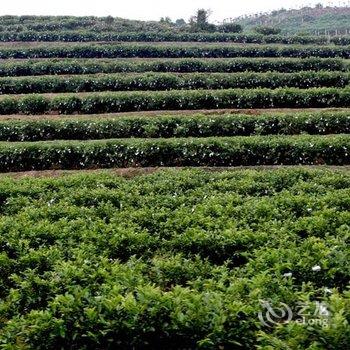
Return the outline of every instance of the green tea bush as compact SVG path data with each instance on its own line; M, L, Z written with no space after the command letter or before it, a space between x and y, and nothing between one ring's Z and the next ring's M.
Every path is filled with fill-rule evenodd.
M287 135L304 133L318 135L349 133L350 127L350 114L346 112L295 112L291 114L241 115L232 114L222 115L216 115L160 116L138 116L126 117L120 116L101 118L97 116L85 118L71 116L63 120L55 119L25 120L10 120L0 121L0 141L33 141L63 139L70 140L76 139L80 140L118 138L129 138L133 137L144 138L196 137L229 136L268 135L280 134Z
M276 90L266 89L241 89L219 90L177 90L162 92L134 92L94 93L78 95L54 95L50 96L44 95L40 99L40 113L44 112L42 105L48 106L46 112L53 112L69 114L74 113L90 114L95 113L106 113L149 110L207 109L226 108L264 108L285 107L292 108L299 107L303 108L322 107L348 107L350 103L350 89L325 88L303 89L281 88ZM27 110L20 104L24 98L27 102L31 99L38 102L38 95L28 95L24 97L5 97L0 100L0 114L19 113L31 114L35 108L31 106Z
M175 72L179 73L212 72L235 73L235 72L254 71L258 72L277 71L283 73L289 73L303 71L348 71L349 67L344 60L339 59L309 58L300 59L296 58L270 59L259 58L249 59L245 58L225 59L163 59L149 60L145 59L133 60L80 59L52 59L12 61L4 61L0 67L0 76L17 76L40 75L75 74L110 73L139 72Z
M106 31L102 32L81 30L61 31L39 31L37 30L16 32L7 30L0 32L0 41L7 42L22 41L26 42L35 41L53 42L57 41L70 42L110 41L135 42L220 42L246 43L269 44L273 43L290 44L329 44L329 39L325 36L297 36L275 35L247 34L225 33L194 33L154 32L125 32L118 33L111 31ZM350 41L348 37L342 37L332 38L331 42L338 45L348 45ZM223 31L230 30L229 24L219 27ZM238 29L233 26L232 29Z
M163 110L237 108L279 108L346 107L350 107L350 97L349 88L340 89L334 88L318 88L304 89L280 88L275 90L269 89L240 89L218 90L180 90L149 92L115 92L78 94L38 95L4 97L0 98L0 114L7 114L22 113L26 114L46 112L64 114L80 113L85 114L93 114L134 111Z
M150 175L127 179L105 172L44 178L0 179L1 205L0 230L0 280L1 314L0 343L2 348L55 349L200 349L282 349L287 346L293 349L346 349L349 337L350 298L349 291L349 213L350 175L344 171L295 169L288 170L211 172L188 170L163 171ZM275 310L284 302L293 312L292 320L286 323L278 319L268 327L263 325L258 317L259 312L266 313L261 301L268 301ZM326 325L300 323L300 307L319 321L326 320ZM327 312L326 316L316 314L318 304Z
M103 75L90 76L86 75L56 77L56 76L13 78L0 78L0 94L19 94L42 93L77 92L112 91L129 91L145 90L149 91L176 90L220 89L241 88L264 88L295 87L300 88L323 87L345 87L349 85L350 81L350 73L334 72L312 72L290 73L252 73L247 72L243 73L226 74L220 73L189 73L183 74L161 73Z
M203 43L199 45L193 45L163 44L159 45L145 44L114 44L88 43L90 44L66 45L42 45L18 47L0 47L0 58L90 58L130 58L134 57L155 58L223 58L246 57L290 57L305 58L309 57L332 58L350 58L350 46L311 46L273 45L269 46L257 45L207 45Z
M19 111L22 113L29 114L39 114L44 113L48 110L49 106L49 101L45 98L44 97L39 95L35 95L31 96L29 95L20 100L18 104Z
M123 167L186 166L233 166L294 164L315 164L346 165L350 164L350 157L349 153L350 141L349 137L345 135L323 136L260 136L221 138L181 138L159 139L118 139L87 141L72 141L25 143L0 143L0 170L4 172L9 171L41 170L48 169L72 169L95 168Z

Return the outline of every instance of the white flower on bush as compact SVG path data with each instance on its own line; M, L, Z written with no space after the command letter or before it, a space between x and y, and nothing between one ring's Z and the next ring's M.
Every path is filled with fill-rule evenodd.
M321 270L321 267L318 265L316 265L312 267L312 271L315 272L317 272Z

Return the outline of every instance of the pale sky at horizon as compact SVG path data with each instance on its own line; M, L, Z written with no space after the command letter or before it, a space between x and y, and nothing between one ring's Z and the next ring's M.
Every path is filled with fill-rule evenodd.
M51 1L45 0L9 0L0 5L0 15L44 15L105 16L110 15L116 17L121 17L130 19L151 20L158 20L163 16L169 16L174 20L178 18L183 18L187 20L199 8L211 9L212 13L211 20L213 21L236 17L245 14L251 14L261 12L267 12L275 9L286 8L299 8L302 6L309 6L321 3L326 6L330 4L338 6L350 4L349 0L340 1L304 0L267 0L263 1L255 0L236 1L222 0L194 0L190 1L186 0L152 0L154 1L140 0L114 1L108 0L55 0Z

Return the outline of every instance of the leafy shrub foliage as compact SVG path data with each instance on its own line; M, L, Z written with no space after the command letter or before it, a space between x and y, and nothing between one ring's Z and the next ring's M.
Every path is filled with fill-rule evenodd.
M349 336L350 298L348 289L349 277L349 213L350 175L345 172L295 170L212 172L181 170L163 172L126 180L108 173L71 175L59 178L13 180L1 177L0 258L0 277L1 317L0 340L2 348L59 349L157 349L220 349L274 349L286 346L295 349L347 349ZM329 312L326 326L300 324L294 319L288 324L279 323L268 328L259 323L260 300L268 300L273 305L286 302L295 313L299 302L309 308L317 302L326 304Z
M273 45L269 46L259 45L210 45L202 43L199 45L160 44L162 45L124 43L126 44L112 44L90 43L88 44L81 44L61 45L63 44L26 46L4 47L0 47L0 58L89 58L129 58L133 57L156 58L206 58L262 57L294 57L305 58L310 57L333 58L337 57L344 58L350 58L350 46L315 46Z
M216 27L219 32L213 33L205 33L201 32L193 33L185 32L179 33L173 32L133 32L95 31L77 30L63 31L36 31L38 30L16 32L7 30L5 31L0 31L0 41L5 42L58 42L56 41L69 42L112 41L131 42L221 42L244 43L267 44L275 43L284 44L310 44L323 45L331 43L337 45L350 45L350 36L335 36L330 39L326 36L294 35L293 36L279 35L279 30L275 28L265 27L259 27L255 29L258 34L239 34L242 30L241 25L233 23L226 23Z
M0 122L0 141L33 141L63 139L70 140L106 139L111 138L129 138L133 137L142 138L196 137L229 136L271 135L280 134L286 135L309 134L319 135L348 133L350 129L350 114L346 112L295 112L290 114L243 115L237 114L218 115L168 116L138 116L126 117L120 116L100 118L96 116L86 118L70 116L66 119L60 120L55 119L25 120L8 120Z
M53 112L61 114L67 114L78 113L83 114L106 113L134 111L161 110L202 109L233 108L264 108L285 107L292 108L299 107L303 108L320 107L350 107L350 89L324 88L299 89L291 88L280 88L275 90L269 89L239 89L217 90L180 90L149 92L128 92L72 94L42 95L7 96L0 99L0 114L13 114L17 113L32 114L40 114L46 112Z
M273 27L263 26L257 26L259 27L255 27L254 30L256 32L259 34L266 35L276 35L281 33L281 29Z
M290 73L250 73L247 72L243 73L226 74L220 73L188 73L184 74L164 73L160 73L104 75L88 76L90 75L66 76L58 77L54 76L19 78L0 78L0 94L19 94L42 93L77 92L145 90L149 91L176 90L220 89L243 88L264 88L295 87L300 88L323 87L345 87L349 85L350 81L350 73L334 72L312 72Z
M221 138L216 137L210 138L131 139L112 139L108 140L80 141L43 142L31 143L6 143L0 144L0 171L11 171L57 169L71 169L125 167L179 166L231 166L295 164L315 164L346 165L350 164L350 139L347 135L327 136L300 136L260 136Z
M154 60L142 59L132 60L86 59L64 59L9 61L2 62L0 69L0 76L17 76L40 75L79 74L106 73L135 72L176 72L180 73L211 72L224 72L229 73L249 71L264 72L271 71L275 71L283 73L305 71L349 71L349 65L344 60L338 59L306 58L302 59L294 58L276 58L272 59L260 58L253 58L218 59L212 60L187 58L189 59L158 59Z

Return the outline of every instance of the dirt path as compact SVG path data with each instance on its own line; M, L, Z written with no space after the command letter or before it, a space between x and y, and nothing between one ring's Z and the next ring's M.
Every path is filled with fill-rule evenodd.
M281 169L299 169L322 170L341 171L350 172L350 166L338 166L316 165L300 165L294 166L249 166L227 167L156 167L134 168L123 168L101 169L68 170L55 170L33 171L0 173L0 179L3 177L19 178L34 177L32 178L58 177L77 174L90 174L107 173L130 178L135 176L151 174L163 170L171 170L196 169L215 172L226 171L254 170L261 171L271 171Z
M326 112L348 112L350 116L350 108L297 108L293 109L289 108L278 108L274 109L217 109L209 110L205 109L195 110L174 110L152 111L125 112L119 113L93 114L83 114L63 115L55 114L33 115L23 115L19 114L7 115L0 115L0 121L7 120L53 120L57 119L62 120L66 119L71 120L72 118L77 119L112 118L129 116L140 117L145 116L145 117L170 116L184 116L203 115L212 116L230 114L262 115L271 114L294 113L303 113Z

